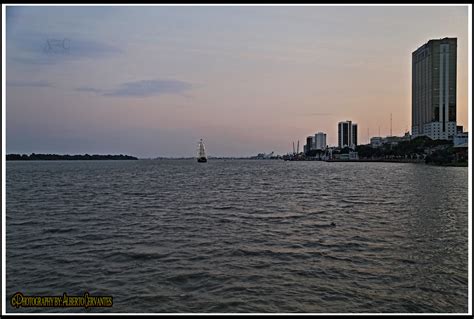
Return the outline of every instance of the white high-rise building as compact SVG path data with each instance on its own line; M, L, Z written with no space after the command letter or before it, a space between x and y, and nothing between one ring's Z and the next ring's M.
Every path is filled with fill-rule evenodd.
M321 150L325 149L327 145L326 142L326 134L322 132L319 132L315 134L313 139L314 143L313 145L313 149L317 150Z

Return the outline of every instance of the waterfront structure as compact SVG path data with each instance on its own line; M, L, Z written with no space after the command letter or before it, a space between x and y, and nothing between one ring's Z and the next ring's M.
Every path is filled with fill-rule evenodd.
M357 124L353 123L351 122L353 121L346 121L344 122L339 122L338 125L338 144L339 148L349 147L350 148L354 149L357 145Z
M350 160L352 161L359 160L358 152L353 151L349 151L349 153L342 153L344 154L338 153L333 155L332 160Z
M354 152L352 151L348 153L348 159L351 160L357 160L359 159L358 154L358 152Z
M457 133L456 120L456 85L457 51L457 38L444 38L437 40L430 40L425 44L412 53L412 133L413 137L422 136L427 136L433 139L450 139Z
M460 132L462 133L458 133L453 136L453 145L456 147L461 147L464 145L466 148L468 144L468 133L466 132Z
M370 140L370 144L372 148L377 148L382 146L383 144L383 138L381 137L372 137Z
M406 132L404 136L396 136L376 137L372 137L370 140L370 146L373 148L377 148L382 146L385 144L396 145L401 142L405 141L409 141L411 138L409 132Z
M273 150L272 152L267 154L268 153L258 153L257 156L251 156L250 159L274 159L279 158L279 155L274 155L274 154Z

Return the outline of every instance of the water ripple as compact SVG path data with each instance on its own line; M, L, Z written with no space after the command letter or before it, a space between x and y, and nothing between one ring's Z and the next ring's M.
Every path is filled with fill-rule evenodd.
M345 313L467 312L468 294L468 168L443 168L420 165L388 163L345 163L213 160L203 165L192 161L134 161L8 162L6 186L7 312L19 312L11 308L8 297L19 290L25 294L53 295L93 293L114 296L114 306L110 309L20 309L24 312L91 312L220 313L224 312Z

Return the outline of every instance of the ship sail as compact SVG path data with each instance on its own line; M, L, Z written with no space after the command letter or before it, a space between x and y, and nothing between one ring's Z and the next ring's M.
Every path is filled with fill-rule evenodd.
M207 158L204 145L201 138L199 145L197 157L198 162L206 162L207 160Z

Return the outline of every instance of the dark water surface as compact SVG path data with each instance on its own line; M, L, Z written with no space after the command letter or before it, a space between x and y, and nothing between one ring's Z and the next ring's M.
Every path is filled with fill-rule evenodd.
M468 312L468 168L435 167L416 164L296 162L236 160L211 160L204 165L190 160L140 160L136 161L77 161L7 162L6 194L7 312L49 311L54 312L197 312L201 313L230 312L299 312L322 313L393 312ZM18 291L26 295L83 295L86 290L91 295L112 295L113 308L64 308L60 309L26 308L15 309L9 305L11 296Z

